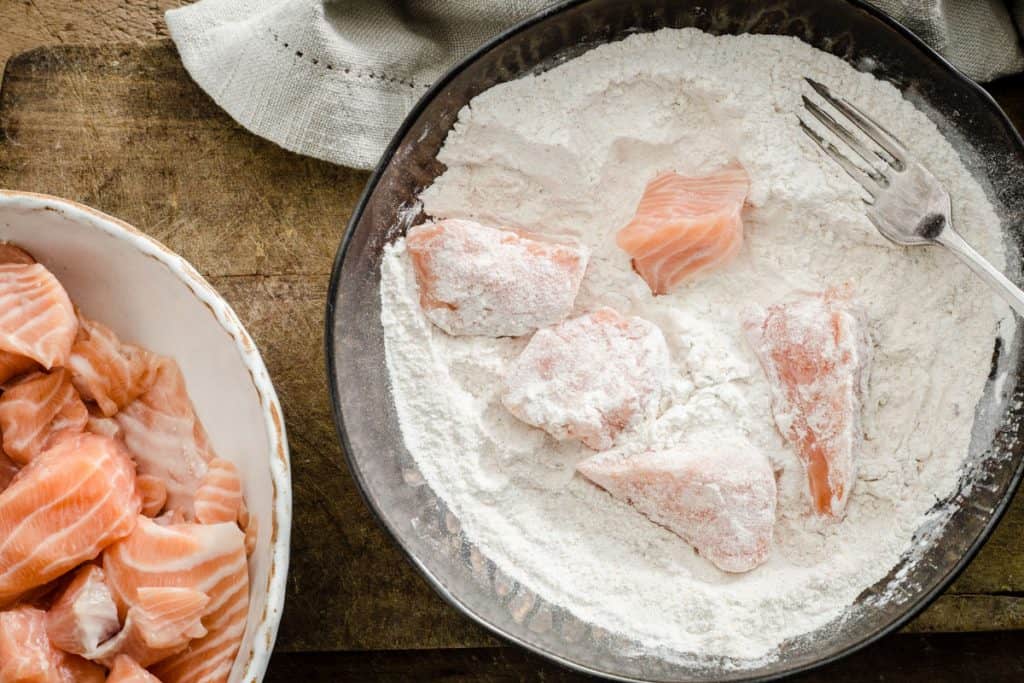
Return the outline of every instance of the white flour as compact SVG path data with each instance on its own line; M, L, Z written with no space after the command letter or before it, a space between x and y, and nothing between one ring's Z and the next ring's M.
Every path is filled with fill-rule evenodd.
M890 86L794 39L751 35L715 38L693 30L665 30L596 49L547 73L496 87L480 95L462 112L439 157L449 168L421 197L428 215L458 217L577 237L592 250L592 260L575 307L577 314L605 305L661 326L676 366L658 418L620 440L628 448L676 445L692 430L746 437L781 469L778 514L770 560L747 575L722 574L677 537L573 473L575 464L594 452L577 443L559 443L513 418L499 401L501 377L527 340L448 336L425 320L401 239L390 247L383 265L381 292L388 367L405 441L428 483L459 519L465 535L506 574L589 623L633 638L647 647L750 659L768 656L781 641L827 624L896 563L934 502L955 487L1001 320L1011 322L1005 308L952 256L936 248L901 250L884 241L865 218L857 187L806 140L795 124L805 75L819 80L881 118L938 177L953 196L954 222L968 240L997 264L1004 263L997 219L985 196L936 127ZM798 290L816 290L849 282L869 321L874 357L863 417L866 440L846 517L840 524L811 517L803 469L773 423L767 380L742 337L739 314L746 303L770 304ZM663 169L695 174L714 170L736 157L751 176L745 245L734 264L655 299L614 242L614 232L630 219L646 182Z

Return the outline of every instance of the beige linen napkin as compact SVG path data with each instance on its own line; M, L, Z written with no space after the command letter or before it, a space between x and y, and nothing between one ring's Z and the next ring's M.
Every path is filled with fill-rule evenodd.
M431 84L453 63L505 28L554 3L550 0L204 0L166 13L169 31L192 78L242 126L292 151L357 168L372 168L407 112ZM1024 69L1018 34L1008 9L1001 0L873 0L878 5L914 30L973 78L985 80ZM1018 19L1024 20L1024 0L1015 0Z

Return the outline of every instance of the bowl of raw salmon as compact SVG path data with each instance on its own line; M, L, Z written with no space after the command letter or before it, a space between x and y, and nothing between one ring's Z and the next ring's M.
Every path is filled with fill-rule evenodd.
M290 522L290 483L286 440L278 401L258 351L231 308L186 261L125 223L73 202L41 195L0 191L0 624L0 681L186 681L209 683L260 680L267 666L283 604Z

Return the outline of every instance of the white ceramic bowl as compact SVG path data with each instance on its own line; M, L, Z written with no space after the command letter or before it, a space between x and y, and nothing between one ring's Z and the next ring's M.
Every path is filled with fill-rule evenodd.
M55 274L84 313L111 327L124 339L176 359L183 370L192 400L218 455L234 461L241 471L248 509L258 524L257 544L250 561L250 605L244 641L230 677L230 683L261 680L268 665L282 611L288 563L291 516L291 490L288 449L281 409L266 369L254 343L229 305L189 263L130 225L75 202L49 196L0 190L0 238L24 247Z

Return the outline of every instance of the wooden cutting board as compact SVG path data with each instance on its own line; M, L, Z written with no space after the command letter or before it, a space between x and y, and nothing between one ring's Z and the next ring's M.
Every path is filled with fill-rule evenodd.
M322 335L326 287L335 250L368 174L289 153L239 127L190 81L169 41L140 46L39 48L9 60L0 90L0 187L53 194L79 201L131 222L188 259L227 297L259 344L283 405L291 447L294 499L291 566L285 615L277 644L281 652L489 646L496 642L441 601L416 574L367 510L354 486L335 437L326 385ZM1024 497L1020 495L991 541L954 587L908 628L918 631L998 630L1024 627ZM1018 124L1024 123L1024 83L1006 89L1003 100L1015 108Z

